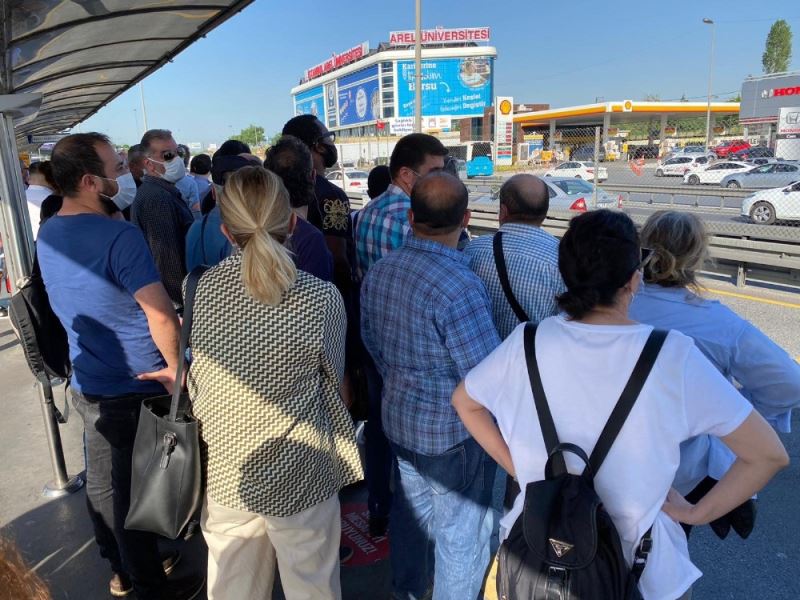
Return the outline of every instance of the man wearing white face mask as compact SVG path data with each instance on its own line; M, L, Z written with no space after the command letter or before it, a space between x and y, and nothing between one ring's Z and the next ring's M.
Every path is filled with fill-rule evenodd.
M131 221L141 229L153 255L163 283L177 310L182 307L181 283L186 275L185 262L185 236L194 219L192 214L174 184L186 174L184 161L178 154L178 147L169 130L154 129L146 132L141 141L141 148L145 155L144 174L131 208Z

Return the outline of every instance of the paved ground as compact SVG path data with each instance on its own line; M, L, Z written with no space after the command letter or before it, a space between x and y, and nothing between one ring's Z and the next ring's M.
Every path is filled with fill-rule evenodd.
M0 510L0 534L15 539L26 558L50 584L54 598L88 600L107 597L108 572L94 545L85 508L85 493L81 491L69 497L47 501L40 496L43 484L52 478L42 428L40 407L34 393L33 382L6 319L0 319L0 379L4 388L0 398ZM761 495L758 526L749 540L743 542L734 535L721 542L705 527L694 534L690 545L694 559L705 575L697 585L694 597L705 600L768 598L772 600L792 600L800 598L800 543L800 518L796 492L800 483L800 435L782 436L794 461ZM710 295L717 297L751 320L794 356L800 358L800 295L747 288L746 297L739 297L741 291L724 281L706 280ZM345 600L381 600L388 597L390 576L387 561L368 566L344 567L342 573ZM82 434L79 419L74 414L61 429L68 469L73 474L82 470ZM182 547L185 558L176 574L182 574L203 567L206 555L201 536L196 536ZM357 488L344 493L344 501L363 501L364 490ZM274 598L283 598L278 589Z

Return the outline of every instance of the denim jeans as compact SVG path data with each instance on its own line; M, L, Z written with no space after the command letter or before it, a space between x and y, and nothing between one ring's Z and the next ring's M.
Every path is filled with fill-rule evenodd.
M382 379L371 358L367 354L362 361L367 381L369 406L368 419L365 426L365 475L368 493L368 506L370 515L377 517L388 517L390 512L392 496L390 486L390 482L392 474L393 457L391 448L383 430L382 421Z
M124 529L124 523L130 506L132 450L142 401L146 396L138 394L110 397L89 396L72 389L73 405L84 421L85 438L87 506L101 555L109 561L113 572L129 576L139 599L159 598L166 584L166 579L161 562L155 534Z
M392 444L397 460L394 497L391 514L390 556L393 575L393 599L398 600L418 600L424 597L433 582L433 600L474 600L477 596L490 559L489 548L490 529L484 525L491 498L496 464L471 437L440 455L423 455Z

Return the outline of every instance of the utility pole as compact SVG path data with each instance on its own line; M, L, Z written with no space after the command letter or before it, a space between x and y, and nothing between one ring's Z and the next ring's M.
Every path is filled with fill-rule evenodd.
M144 132L148 130L147 116L143 88L143 82L140 82L139 84L141 103L143 119Z
M713 72L714 45L715 41L715 24L713 20L705 17L702 22L705 24L711 25L711 42L709 68L708 86L707 105L707 114L706 135L705 144L706 150L709 148L711 136L711 121L710 117L711 111L712 80Z
M422 68L421 52L422 48L421 9L421 0L415 0L416 8L415 37L415 102L414 125L414 130L417 134L422 132L422 87L421 89L422 76L421 72Z

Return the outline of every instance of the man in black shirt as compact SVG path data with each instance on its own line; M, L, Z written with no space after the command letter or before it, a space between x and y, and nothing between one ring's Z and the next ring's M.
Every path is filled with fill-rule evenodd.
M185 262L185 236L193 221L193 216L174 183L185 175L185 164L177 152L177 145L169 130L154 129L146 132L141 141L141 148L145 156L144 167L145 173L131 208L131 222L141 229L153 256L163 284L176 309L182 308L182 282L186 275Z

